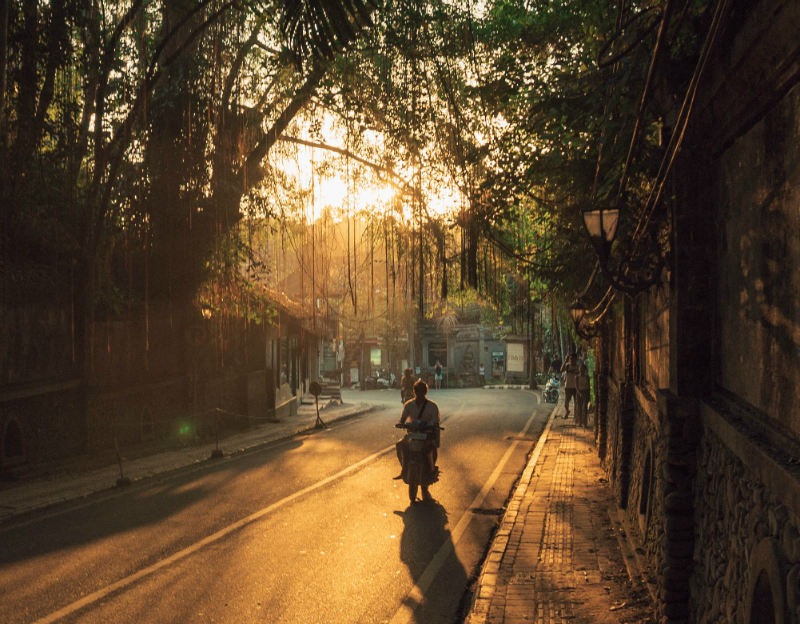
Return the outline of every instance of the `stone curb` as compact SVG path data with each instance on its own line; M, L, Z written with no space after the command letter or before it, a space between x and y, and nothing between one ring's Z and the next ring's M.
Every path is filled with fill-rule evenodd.
M506 511L496 532L479 575L477 586L470 611L464 624L485 624L492 598L494 594L502 560L507 548L510 535L517 519L520 507L531 481L542 450L546 442L554 420L556 412L560 404L556 404L553 409L522 474L507 507Z

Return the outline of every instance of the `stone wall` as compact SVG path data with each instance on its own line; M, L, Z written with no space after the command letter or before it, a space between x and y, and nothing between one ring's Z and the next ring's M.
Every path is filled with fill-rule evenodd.
M173 377L169 379L90 395L87 416L88 448L94 451L113 450L115 442L121 446L132 445L143 442L158 441L166 445L212 439L218 427L221 431L244 427L249 424L247 374L229 374L204 378L196 389L192 388L193 381L190 375ZM263 383L260 392L264 394Z
M624 434L621 419L623 409L624 399L623 391L624 387L612 377L606 378L607 386L605 418L607 439L604 465L617 505L624 508L627 498L627 488L623 483L623 475L627 470L626 466L628 459L622 445Z
M83 417L85 405L84 392L80 382L72 381L31 386L15 391L4 391L0 403L0 472L17 469L21 464L44 462L84 451L86 443L86 423Z
M648 555L648 559L657 554L656 545L663 529L661 502L663 498L663 474L659 467L665 466L666 450L657 423L653 422L650 412L656 406L638 394L632 429L630 472L630 482L627 508L625 514L628 525L636 531L636 540ZM643 405L643 399L647 404Z
M188 416L187 410L189 390L185 378L175 378L171 380L150 384L133 386L113 392L93 393L89 397L86 416L88 447L91 451L107 451L115 449L115 441L120 447L156 439L166 439L171 435L173 440L177 437L178 422Z
M0 388L9 385L74 378L79 376L75 339L72 330L73 320L66 306L50 305L11 305L11 301L1 301L0 306Z
M734 0L695 106L691 123L674 169L668 285L617 304L604 330L602 353L606 353L598 413L599 445L613 490L633 536L645 554L658 593L657 614L660 623L757 624L800 623L800 327L800 141L800 38L800 3L783 0L750 2Z
M778 447L729 414L706 407L704 411L705 431L698 450L698 473L695 497L695 522L697 534L692 582L692 615L697 624L740 622L800 622L800 482L795 460Z
M650 578L656 590L659 621L675 624L688 622L690 579L693 567L694 532L693 527L694 500L692 495L695 473L696 414L665 391L654 398L638 388L630 387L630 395L624 399L624 388L610 393L614 398L608 405L617 411L609 413L609 438L606 465L617 503L621 507L629 537L644 555L647 567L643 572ZM622 409L625 399L629 406Z
M795 435L800 435L800 301L800 288L800 215L800 88L798 84L765 117L729 148L721 159L718 185L720 274L717 294L720 320L720 385L765 413L767 417Z

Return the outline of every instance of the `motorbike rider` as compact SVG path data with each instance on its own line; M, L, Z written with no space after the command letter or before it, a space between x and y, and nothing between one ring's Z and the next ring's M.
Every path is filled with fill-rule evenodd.
M415 422L419 421L438 425L440 421L439 409L436 403L426 398L428 387L427 383L420 379L413 384L414 398L407 401L404 405L399 424L404 424L408 421ZM402 472L393 479L402 479L405 468L405 461L409 445L406 437L395 445ZM433 437L432 462L435 468L440 442L438 426ZM432 500L427 486L423 485L422 490L423 500Z
M409 367L405 369L401 381L401 402L404 403L412 398L414 393L413 388L415 380L413 374L413 369Z

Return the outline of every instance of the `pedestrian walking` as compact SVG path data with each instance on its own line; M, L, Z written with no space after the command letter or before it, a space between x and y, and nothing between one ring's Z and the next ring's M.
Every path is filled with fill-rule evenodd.
M579 369L575 353L571 353L559 371L563 374L564 381L565 403L565 418L569 417L570 411L570 402L575 402L577 391L577 380Z
M549 375L557 375L561 373L562 367L562 361L558 355L555 355L550 364L549 371Z
M485 384L485 368L483 364L481 363L479 367L478 376L479 374L479 384L482 388Z

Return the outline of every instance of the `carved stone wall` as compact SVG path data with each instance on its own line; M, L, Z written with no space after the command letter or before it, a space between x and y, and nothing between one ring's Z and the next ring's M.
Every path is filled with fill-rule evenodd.
M689 622L690 579L693 572L694 528L694 508L693 489L695 474L696 413L667 392L662 392L656 397L649 396L637 389L633 397L625 444L618 417L615 436L610 439L608 457L615 459L616 472L609 472L612 488L618 497L618 503L624 499L623 513L629 537L644 555L647 568L643 572L650 577L657 594L657 613L661 622L675 624Z
M800 477L792 460L759 436L730 420L728 416L706 409L705 420L707 426L698 450L698 474L695 497L695 523L697 534L692 582L692 616L698 624L733 622L770 621L797 624L800 620Z
M625 403L624 384L619 384L612 377L608 382L606 410L607 444L607 451L604 463L617 506L624 508L627 504L629 470L628 465L630 457L629 451L626 447L626 440L629 435L625 430L623 419L623 413L626 408Z

